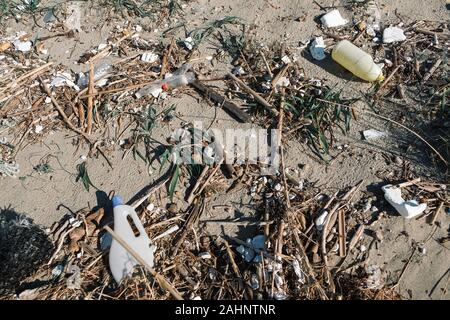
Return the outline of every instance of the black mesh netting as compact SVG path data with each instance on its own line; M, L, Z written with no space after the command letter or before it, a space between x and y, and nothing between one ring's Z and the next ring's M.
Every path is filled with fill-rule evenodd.
M31 275L44 263L46 263L53 251L53 245L43 230L30 219L8 208L0 210L0 295L2 295L14 292L22 280Z

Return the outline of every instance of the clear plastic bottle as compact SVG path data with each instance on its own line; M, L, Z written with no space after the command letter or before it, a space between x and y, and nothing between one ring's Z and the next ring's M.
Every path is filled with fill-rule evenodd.
M150 94L156 98L164 91L170 90L179 87L187 85L195 81L195 74L189 70L193 67L187 63L182 66L176 71L171 75L170 75L163 80L158 80L143 88L136 92L136 97L139 98Z
M381 68L375 63L370 55L359 48L347 40L343 40L338 43L335 47L332 52L332 58L341 65L348 70L358 77L364 80L371 82L376 81L380 81L384 80L384 77Z

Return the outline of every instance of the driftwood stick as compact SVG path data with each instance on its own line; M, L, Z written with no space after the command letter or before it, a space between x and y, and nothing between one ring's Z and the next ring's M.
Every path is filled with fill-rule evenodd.
M431 225L434 225L438 217L443 210L442 210L444 205L444 201L441 201L435 212L431 221Z
M205 165L200 175L197 179L196 183L192 189L187 199L188 204L191 204L195 197L197 189L199 188L202 182L202 181L206 174L209 168L209 166Z
M89 95L87 99L87 126L86 130L87 134L91 134L92 130L93 114L93 103L94 83L94 66L92 60L89 64L89 78L88 95Z
M435 72L442 62L442 59L438 59L433 65L430 69L423 77L422 82L426 82Z
M88 136L83 132L75 127L70 121L64 112L64 111L59 105L55 98L52 95L49 88L48 87L43 81L43 80L39 78L39 79L41 83L42 87L51 100L53 104L59 113L63 120L71 130L83 136L86 140L90 142L90 140Z
M255 91L248 86L234 75L232 73L228 73L227 76L237 83L243 90L254 97L256 101L266 108L267 111L276 116L278 115L278 111Z
M241 122L246 123L252 123L252 118L239 107L235 104L229 101L224 97L210 88L209 88L199 81L195 81L190 84L202 94L216 103L222 106L223 109L233 117Z
M180 293L177 290L167 279L158 273L151 267L147 264L145 260L133 249L117 234L108 226L105 226L104 229L108 231L114 239L136 259L140 264L144 266L157 281L161 287L168 291L175 299L180 300L184 300Z
M346 255L346 235L347 235L346 231L345 218L345 214L343 210L338 211L338 221L339 241L339 253L340 257L345 257Z

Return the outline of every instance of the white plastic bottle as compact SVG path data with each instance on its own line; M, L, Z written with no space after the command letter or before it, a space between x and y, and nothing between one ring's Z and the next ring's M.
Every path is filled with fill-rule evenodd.
M384 77L381 68L375 63L370 55L359 48L349 41L347 40L342 40L335 46L332 52L332 58L341 65L348 70L358 77L364 80L371 82L376 81L380 81L384 80Z
M132 206L124 205L122 199L118 196L114 196L112 200L113 204L114 218L114 232L122 239L136 252L145 260L150 267L153 267L153 254L155 250L155 246L152 244L135 211ZM113 239L109 254L109 262L111 271L114 278L117 283L120 283L122 279L131 273L133 269L138 263L128 251L120 245L117 241Z

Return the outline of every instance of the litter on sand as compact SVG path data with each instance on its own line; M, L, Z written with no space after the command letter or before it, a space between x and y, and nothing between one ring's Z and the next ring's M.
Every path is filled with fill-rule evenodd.
M323 26L327 28L332 28L342 26L348 23L348 20L344 19L341 15L339 11L340 10L335 9L327 13L320 18L321 21Z
M407 219L410 219L420 215L426 210L428 204L424 203L419 204L416 200L403 200L402 195L401 189L396 187L392 185L386 185L382 187L384 194L385 199L393 206L400 215Z

